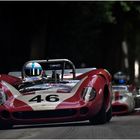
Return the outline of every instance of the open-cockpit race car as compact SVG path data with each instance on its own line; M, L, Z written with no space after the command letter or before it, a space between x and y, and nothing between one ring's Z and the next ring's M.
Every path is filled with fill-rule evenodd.
M135 107L135 100L136 92L134 88L132 87L130 86L132 85L113 85L112 87L113 93L112 108L112 114L115 115L121 115L130 113L134 111Z
M115 115L123 115L133 112L135 109L136 90L136 86L130 82L129 83L128 76L126 74L120 71L114 74L114 81L112 83L113 98L112 103L112 114Z
M66 59L51 59L49 60L35 60L29 61L24 64L21 72L15 72L7 74L1 74L0 77L0 127L5 129L6 128L10 128L14 125L29 124L46 123L65 122L80 121L89 120L91 124L103 124L110 121L112 114L112 109L111 104L112 98L111 75L106 69L86 68L76 69L74 65L70 60Z

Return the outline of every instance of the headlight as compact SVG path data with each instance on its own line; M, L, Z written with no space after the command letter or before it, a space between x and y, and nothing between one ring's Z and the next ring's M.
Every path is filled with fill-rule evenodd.
M96 92L95 89L94 89L91 87L88 87L84 88L84 89L82 93L82 97L85 101L89 101L93 100L96 96Z
M6 100L6 94L2 91L4 90L0 89L0 105L4 104L4 103Z

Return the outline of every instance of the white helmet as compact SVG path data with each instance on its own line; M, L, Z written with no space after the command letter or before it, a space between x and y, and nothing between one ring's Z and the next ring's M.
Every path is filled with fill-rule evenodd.
M42 70L43 72L41 65L39 63L35 62L30 62L32 63L28 63L24 68L25 76L28 77L37 77L35 76L39 77L37 76L42 76Z

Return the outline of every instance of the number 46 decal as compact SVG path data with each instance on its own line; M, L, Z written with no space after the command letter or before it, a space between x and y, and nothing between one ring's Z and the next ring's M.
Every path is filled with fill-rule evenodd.
M45 101L51 102L55 102L59 101L58 95L54 95L56 94L52 95L47 95L45 98ZM37 102L38 103L44 101L44 99L41 98L41 95L38 95L29 100L29 102Z

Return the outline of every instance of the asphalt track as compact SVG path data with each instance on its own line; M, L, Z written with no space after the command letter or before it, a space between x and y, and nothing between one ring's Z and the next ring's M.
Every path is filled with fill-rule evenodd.
M0 130L0 139L137 139L135 138L140 139L140 112L138 111L131 114L123 116L113 116L112 120L108 123L103 125L90 125L88 121L80 122L63 123L59 124L60 123L51 124L31 125L20 125L14 126L14 128L13 129L5 130Z

